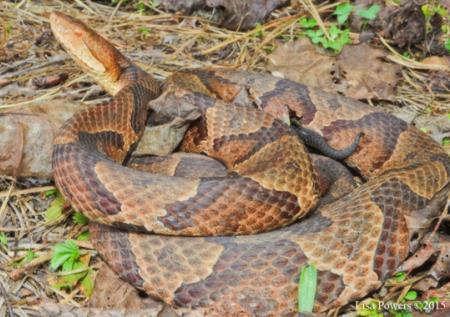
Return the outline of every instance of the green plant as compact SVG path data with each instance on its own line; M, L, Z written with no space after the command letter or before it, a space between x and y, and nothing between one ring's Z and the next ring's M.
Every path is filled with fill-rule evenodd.
M141 27L138 29L138 33L139 32L142 39L145 39L149 37L151 32L151 30L147 27Z
M378 14L380 11L381 7L377 4L374 4L367 8L361 8L356 11L356 14L364 19L368 21L374 20L378 15Z
M421 6L422 13L423 13L426 19L428 19L430 18L436 14L438 14L442 17L448 17L448 12L446 8L443 5L439 4L428 3Z
M264 30L261 24L259 23L258 22L255 26L255 32L253 33L255 37L259 38L263 38L265 34L264 31Z
M444 137L442 140L442 145L450 145L450 137Z
M394 275L394 279L398 282L401 282L405 280L407 276L408 275L404 272L399 272Z
M65 204L65 201L62 195L58 192L56 192L56 196L54 200L52 202L49 207L45 212L45 219L47 224L56 222L61 219L63 215L62 212L64 208Z
M88 241L90 237L90 235L89 231L85 231L81 233L77 236L76 240L77 239L79 241Z
M19 262L19 266L23 266L29 263L38 256L37 255L37 254L31 250L28 250L25 255Z
M80 212L77 211L73 213L72 219L75 224L82 225L87 225L89 221L89 220L85 215Z
M138 0L134 6L137 12L141 14L144 14L147 10L148 9L154 10L157 8L158 4L153 0Z
M353 5L347 2L337 5L332 15L336 16L337 23L331 23L325 33L323 29L319 28L317 21L313 18L303 17L298 20L298 23L301 29L303 29L302 34L308 37L315 44L319 45L336 53L340 53L345 45L350 43L350 31L346 24L351 13L354 9Z
M312 265L308 265L300 270L300 274L298 292L298 311L301 313L312 313L313 308L316 294L317 282L317 269Z
M90 258L88 254L83 255L78 246L73 240L67 240L63 242L55 245L50 263L51 269L55 271L58 270L60 271L58 278L51 283L52 286L59 289L66 288L71 289L79 284L81 289L85 295L85 296L90 297L93 290L95 272L89 266L89 262Z
M408 291L405 295L403 299L409 301L416 300L417 296L417 292L413 290L409 290L411 291Z
M0 232L0 245L7 246L8 244L8 240L6 234L4 232Z
M49 190L48 190L44 192L45 196L45 197L49 197L53 196L57 194L57 189L51 189Z
M333 13L333 15L335 15L339 24L344 24L348 19L348 18L353 10L353 5L352 5L349 3L345 2L338 5Z
M63 271L68 271L72 270L76 262L80 257L80 251L78 245L72 240L67 240L61 243L56 244L53 250L53 253L50 264L50 268L53 270L57 270L58 268L62 266Z
M303 17L298 20L298 22L299 26L305 29L310 29L315 27L318 25L316 20L314 18L304 17Z
M442 23L441 29L444 34L444 48L450 53L449 23L448 25L449 12L446 7L439 3L439 1L428 1L427 3L421 6L421 10L425 17L427 31L430 31L432 29L431 22L431 18L436 15L438 15L445 21L448 23Z

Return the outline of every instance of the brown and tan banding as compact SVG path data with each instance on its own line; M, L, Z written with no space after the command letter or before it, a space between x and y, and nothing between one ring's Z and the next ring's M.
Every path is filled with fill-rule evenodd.
M322 312L361 298L380 286L408 256L411 238L418 229L413 218L421 220L421 231L440 213L450 190L450 159L439 146L426 135L401 120L358 101L309 88L303 85L268 75L235 70L200 69L173 74L165 83L161 97L159 87L152 77L136 67L110 44L82 23L61 13L53 13L50 18L52 30L71 56L109 92L115 96L112 102L80 112L65 124L55 141L53 157L55 182L63 194L77 209L82 210L91 218L92 241L101 255L121 277L150 295L174 306L198 310L206 316L296 316L299 268L311 263L319 270L315 311ZM146 121L147 107L156 112L156 121L194 113L197 120L192 123L181 145L183 150L200 154L174 154L164 157L132 158L128 163L133 169L121 165L141 135ZM324 138L333 148L342 149L350 145L358 133L364 133L355 152L344 161L359 172L366 182L355 189L351 175L337 163L326 159L312 158L287 124L292 115ZM328 191L331 195L312 213L320 194ZM309 213L308 217L297 222L291 222Z

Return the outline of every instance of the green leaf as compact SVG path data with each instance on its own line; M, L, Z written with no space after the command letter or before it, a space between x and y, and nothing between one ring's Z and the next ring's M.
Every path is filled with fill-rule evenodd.
M431 303L436 303L436 304L440 302L440 298L436 296L433 296L431 297L427 300Z
M317 282L317 269L312 265L308 265L302 269L300 273L299 285L298 290L298 311L301 313L312 313L313 308L316 294Z
M430 18L432 15L432 9L429 4L425 4L421 6L421 10L424 15L426 18Z
M409 290L411 291L408 291L404 297L405 300L411 301L416 299L417 297L417 292L413 290Z
M6 234L4 232L0 232L0 244L6 246L8 246L8 240Z
M450 53L450 38L448 38L445 43L444 46L446 50ZM450 119L450 115L449 113L449 117Z
M57 194L57 189L52 189L45 191L45 197L49 197Z
M77 212L74 213L72 217L74 223L80 225L84 225L88 224L89 220L83 213L77 211Z
M13 26L12 26L11 22L7 21L9 22L6 23L5 30L8 35L11 34L12 30L13 30Z
M305 31L305 35L309 37L314 44L318 44L323 42L325 38L324 39L324 34L322 30L320 29L316 30L307 30Z
M63 266L63 271L69 271L73 269L75 261L80 257L80 252L79 248L73 240L67 240L63 242L58 244L54 248L53 253L50 264L50 269L55 270L62 266Z
M405 280L407 276L408 275L404 272L399 272L395 274L394 277L397 282L401 282Z
M442 145L450 145L450 137L444 137L442 140Z
M67 272L70 274L66 274L58 277L56 283L52 284L52 286L59 289L63 288L67 288L71 289L72 288L81 280L86 277L90 269L83 263L78 260L73 263L73 268ZM78 272L70 273L70 271L80 271Z
M263 38L265 34L264 31L264 30L261 24L259 23L258 22L255 26L255 30L256 32L254 33L257 38Z
M374 4L369 7L365 9L360 9L355 13L361 17L367 20L374 20L377 16L381 8L380 5L376 4Z
M317 26L317 21L313 18L303 17L299 19L298 23L302 28L309 29L313 28Z
M151 30L147 27L140 27L138 30L138 31L141 35L143 39L145 39L149 37L151 32Z
M404 51L406 52L403 52L402 56L407 59L411 59L411 55L408 51Z
M81 289L84 294L87 298L90 298L93 292L94 287L95 273L92 269L89 269L87 274L81 281Z
M419 130L424 133L428 133L429 131L429 129L424 127L421 127Z
M81 233L77 236L76 240L77 239L79 241L88 241L90 237L90 235L89 231L85 231Z
M337 20L339 24L342 24L346 22L349 16L353 9L353 5L350 5L352 4L345 2L347 3L342 3L337 6L333 14L337 16Z
M435 12L441 16L442 17L446 18L448 16L448 12L446 8L442 5L437 5L435 8Z
M49 223L57 222L55 221L59 220L62 216L62 212L65 204L65 201L62 195L58 192L55 199L52 202L49 207L45 212L45 217L47 225Z
M37 254L31 250L28 250L24 257L22 259L19 264L22 266L29 263L35 258L37 257Z
M332 25L329 30L329 33L330 39L334 41L335 40L338 38L342 31L335 25Z
M325 40L323 44L324 47L327 48L331 49L337 53L338 53L342 50L344 46L350 42L349 31L348 29L342 31L338 29L337 28L338 32L333 31L333 25L330 29L330 34L331 40Z

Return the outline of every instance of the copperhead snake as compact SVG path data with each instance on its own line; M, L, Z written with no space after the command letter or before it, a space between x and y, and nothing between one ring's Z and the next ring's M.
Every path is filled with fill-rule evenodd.
M324 312L363 297L380 286L409 255L412 237L422 233L441 212L449 191L450 159L440 146L424 133L394 116L355 100L310 88L298 83L264 74L229 69L201 69L174 73L162 87L151 76L137 67L102 37L81 22L56 11L50 15L51 27L56 38L80 66L114 97L111 102L81 111L66 122L54 140L53 165L55 183L66 199L90 218L92 242L105 260L120 277L152 296L174 306L201 311L207 316L295 316L299 268L311 263L318 269L318 283L314 311ZM156 113L179 114L188 105L201 115L190 126L179 149L192 153L129 160L129 154L141 137L145 127L149 109ZM357 148L344 162L366 181L358 188L348 187L350 177L334 163L321 159L312 160L307 150L288 124L292 115L300 119L302 125L319 135L334 149L345 149L363 132ZM326 172L345 194L331 203L318 205ZM420 230L412 224L422 223Z

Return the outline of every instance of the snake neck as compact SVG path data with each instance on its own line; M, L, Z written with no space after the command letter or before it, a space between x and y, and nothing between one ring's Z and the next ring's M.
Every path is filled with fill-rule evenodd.
M92 153L96 152L111 157L114 161L122 163L128 153L139 140L143 133L146 124L148 103L160 94L160 89L159 85L154 78L133 65L130 65L123 69L119 78L118 82L120 89L115 95L114 100L82 110L66 122L54 141L54 145L71 144L76 144L82 148Z

